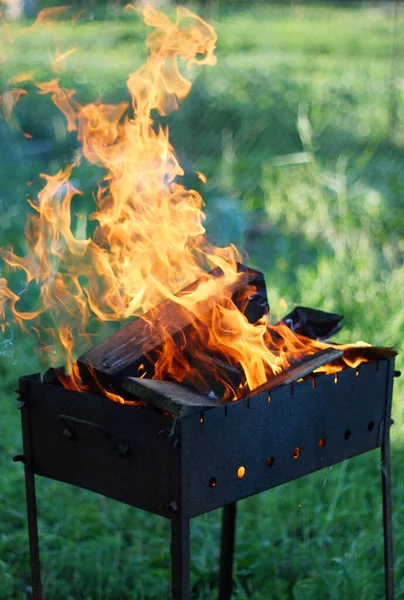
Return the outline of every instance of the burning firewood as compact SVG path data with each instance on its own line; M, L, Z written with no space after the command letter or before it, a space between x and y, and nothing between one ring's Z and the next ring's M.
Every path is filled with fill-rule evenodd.
M249 394L242 394L253 396L264 392L268 392L272 389L281 385L285 385L290 384L308 375L317 369L339 358L343 355L343 351L332 348L327 348L292 365L287 369L286 369L254 390Z
M218 405L218 401L212 397L200 393L188 386L169 381L163 381L132 377L127 377L123 383L123 389L134 397L140 398L145 402L177 417L183 417ZM261 393L268 392L277 387L290 384L310 374L324 365L338 361L345 354L346 359L354 361L359 355L369 360L380 360L384 359L391 360L397 353L394 349L374 347L364 348L351 348L345 351L330 347L305 358L297 362L252 391L245 390L238 399L247 396L253 397Z
M123 380L129 376L142 376L152 377L157 354L169 337L174 344L185 346L184 340L192 336L197 336L202 326L195 314L187 309L183 304L167 299L160 304L90 349L77 360L83 382L91 385L94 373L101 384L111 389L120 387ZM252 324L269 311L264 277L261 273L238 263L239 278L224 288L229 300L233 302ZM216 365L222 374L222 379L227 377L232 384L237 386L241 380L240 372L220 355L207 357L200 355L190 357L190 362L195 365L207 360ZM179 299L198 288L198 281L176 295ZM199 314L213 311L212 302L203 302L199 308ZM209 275L219 278L223 276L221 269L216 269Z
M177 417L189 415L207 408L218 406L218 401L201 394L193 389L175 382L127 377L122 385L125 391L164 411Z
M148 403L176 416L185 416L218 405L218 401L206 395L201 394L186 386L173 382L127 377L123 384L124 390ZM253 396L263 392L267 392L278 386L289 384L309 374L314 370L342 356L342 351L329 348L304 359L293 365L254 390L252 394L242 394Z

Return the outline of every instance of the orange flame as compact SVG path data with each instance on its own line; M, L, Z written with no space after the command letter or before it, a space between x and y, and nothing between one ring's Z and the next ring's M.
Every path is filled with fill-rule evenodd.
M60 382L67 389L80 392L85 391L90 391L90 388L83 383L77 363L73 363L71 366L71 371L68 376L61 372L57 373L57 377ZM106 397L111 400L123 404L138 406L144 405L142 401L136 401L124 399L119 395L106 390L99 382L94 371L92 371L92 376L97 388L101 395Z
M50 56L50 61L52 70L56 72L58 72L62 71L66 58L78 50L78 48L73 48L63 53L60 52L59 49L56 49L54 57Z
M8 83L12 85L27 82L33 81L34 77L34 75L32 71L22 73L12 76L8 81Z
M175 23L148 4L142 10L145 23L154 29L145 42L150 54L143 66L129 76L127 86L131 95L133 114L128 113L128 104L107 105L100 102L81 105L74 99L75 91L63 89L57 79L36 84L40 94L51 94L52 101L66 117L68 131L77 131L82 155L55 175L42 175L46 184L35 201L28 201L35 213L29 217L26 228L27 253L19 258L9 247L0 251L8 269L24 271L27 286L34 282L40 287L36 308L30 312L18 311L19 297L9 289L5 279L0 280L0 316L6 319L6 306L19 325L40 336L42 353L59 359L61 352L71 377L61 377L62 383L75 389L84 389L74 359L90 345L93 334L104 330L102 323L127 319L144 313L167 298L192 317L194 326L191 338L176 342L163 330L164 343L155 359L155 377L187 381L206 391L206 371L220 378L220 368L205 357L216 354L243 371L243 385L252 390L299 358L312 354L328 345L298 336L284 325L270 326L266 317L251 325L231 300L233 287L242 276L237 271L238 252L234 247L214 248L205 240L203 201L198 192L186 189L178 180L184 173L170 144L168 130L154 127L152 110L164 115L176 109L191 89L191 71L194 66L215 64L216 35L212 27L186 8L178 7ZM79 240L72 228L72 204L80 192L68 180L82 159L102 167L104 176L94 196L96 208L88 220L96 223L94 234ZM230 382L224 382L224 397L234 397L238 392ZM175 294L195 279L201 282L188 293ZM217 267L223 271L223 278L209 277L205 271ZM36 23L46 22L54 12L42 12ZM56 57L54 67L68 55L74 50ZM116 402L123 399L104 390ZM198 361L204 363L204 370L195 367Z
M56 78L50 81L36 84L37 88L41 91L37 92L41 95L50 93L52 101L59 110L63 113L67 120L67 131L73 131L77 129L76 122L77 114L74 108L73 100L72 99L76 92L73 90L66 90L60 87L59 82Z
M29 31L38 27L50 24L54 21L60 16L70 10L71 6L55 6L40 10L33 24L25 29L25 32L29 32Z

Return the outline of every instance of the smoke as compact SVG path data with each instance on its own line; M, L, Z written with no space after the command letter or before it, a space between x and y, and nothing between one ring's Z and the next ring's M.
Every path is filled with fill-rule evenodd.
M0 339L0 356L3 357L14 358L14 335L12 329L6 329L3 333Z

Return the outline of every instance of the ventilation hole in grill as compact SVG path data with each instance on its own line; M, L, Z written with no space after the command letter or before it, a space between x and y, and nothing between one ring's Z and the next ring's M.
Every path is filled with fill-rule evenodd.
M368 431L371 432L374 428L374 422L372 421L371 420L368 424Z
M324 449L324 448L326 444L326 442L325 438L321 438L318 443L319 447L321 450Z
M312 383L312 389L315 389L316 387L316 380L314 376L313 375L311 379Z
M337 384L338 382L338 373L335 373L334 376L334 383Z
M204 423L204 419L203 414L200 418L200 423L203 424Z
M359 375L359 367L357 367L356 370L356 377L360 376Z
M349 439L351 435L351 432L348 428L346 431L345 429L344 436L345 440L348 440Z
M212 488L216 487L216 484L217 482L215 477L211 477L209 480L208 484L210 488Z
M266 466L268 467L272 467L273 463L274 463L274 459L273 456L271 456L267 458L266 462Z
M245 478L244 477L246 473L246 470L244 466L240 466L238 469L237 474L239 479Z
M268 402L271 402L271 396L272 395L268 394Z
M296 447L294 450L293 455L293 457L295 460L299 458L301 453L301 451L300 447Z

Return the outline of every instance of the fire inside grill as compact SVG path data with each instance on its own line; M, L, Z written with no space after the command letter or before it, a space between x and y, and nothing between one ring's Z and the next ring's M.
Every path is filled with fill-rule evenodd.
M199 193L181 184L183 173L170 142L168 130L153 124L154 113L165 115L178 108L191 89L192 67L215 64L216 35L211 26L185 8L179 7L175 23L149 5L143 8L144 22L155 29L145 41L150 54L143 66L129 76L127 86L132 102L109 106L99 101L84 105L75 100L75 91L62 88L57 78L44 82L32 81L41 95L48 93L65 117L68 132L77 132L79 147L71 163L54 175L42 175L46 183L37 197L28 201L34 213L29 216L26 228L27 253L19 257L10 246L0 250L7 271L17 271L25 280L19 289L36 289L36 304L24 311L24 292L17 294L6 279L0 279L0 315L3 329L12 320L36 340L36 350L45 363L55 368L64 363L65 371L56 371L63 386L77 390L96 389L114 401L124 401L120 384L125 374L187 384L202 393L229 401L248 394L295 363L328 348L324 341L338 325L338 320L318 324L319 335L306 335L296 311L286 323L270 324L262 274L242 266L236 247L214 248L205 238L203 201ZM95 209L89 218L75 214L76 201L82 193L71 181L83 161L98 166L102 178L94 195ZM318 367L326 373L365 363L373 351L365 345L339 347L344 353L340 360ZM107 322L131 323L111 336ZM90 350L97 336L108 338ZM24 74L14 79L21 82L32 76ZM79 237L77 230L94 232ZM16 89L13 97L17 103L21 96ZM50 18L52 10L37 19ZM297 327L288 327L295 317Z
M34 600L42 599L41 589L34 475L41 475L87 489L171 520L172 600L190 600L190 523L192 518L224 506L219 595L220 600L231 599L236 507L237 501L354 456L380 447L382 451L382 478L385 543L386 600L394 599L393 572L389 435L394 368L394 359L376 360L339 373L301 378L316 365L317 357L291 368L281 373L278 386L234 401L220 402L178 383L127 377L122 388L143 399L143 403L118 403L87 392L65 389L58 383L45 383L39 375L21 378L19 389L24 451L17 459L25 463L26 487ZM322 356L320 363L335 356Z
M386 573L386 598L393 599L393 579L389 456L389 434L395 350L361 343L342 345L326 341L340 330L342 316L299 306L277 323L271 323L264 276L243 264L235 247L213 248L204 237L202 197L181 184L182 173L165 129L153 126L152 111L165 115L176 108L192 87L187 71L194 65L214 64L215 33L211 27L185 8L178 8L175 24L149 5L143 9L144 22L155 29L146 42L151 54L144 65L129 77L127 84L133 105L78 104L72 90L62 89L57 79L34 83L41 94L49 94L66 118L68 131L76 131L81 147L74 160L54 176L44 175L45 187L30 204L34 211L26 227L27 254L20 258L10 247L0 251L7 268L24 273L27 287L34 282L39 286L38 303L29 312L19 309L20 298L5 279L0 280L0 312L5 326L10 318L37 339L39 355L52 365L44 375L22 377L19 387L24 453L18 457L25 465L34 600L41 599L34 474L80 486L172 520L172 599L190 600L189 531L191 518L224 505L220 592L221 600L230 599L236 501L372 449L382 447ZM81 160L100 166L104 175L95 195L94 232L84 240L74 236L72 223L72 202L80 192L69 181ZM106 337L106 322L127 323ZM96 333L105 339L93 346Z

